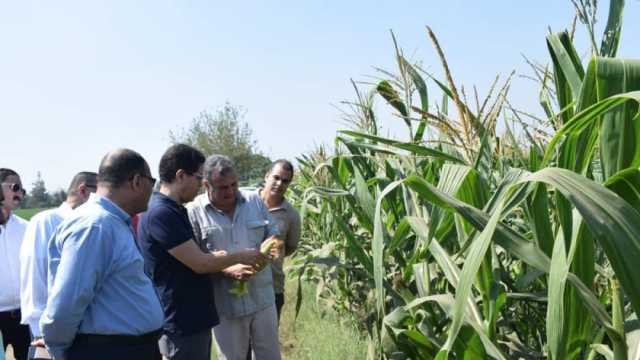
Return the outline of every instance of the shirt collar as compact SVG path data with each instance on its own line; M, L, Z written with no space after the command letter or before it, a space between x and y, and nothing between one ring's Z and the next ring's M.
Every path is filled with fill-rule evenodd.
M0 229L6 229L12 226L14 226L18 224L17 215L14 213L16 212L12 210L9 217L6 222L5 225L0 225Z
M17 221L16 218L15 212L12 210L5 224L6 225L2 225L3 228L7 228L13 223Z
M154 191L151 197L151 202L155 202L164 203L177 208L184 208L184 205L179 203L172 198L158 191Z
M121 208L113 202L107 198L97 194L92 193L88 201L97 204L108 212L124 221L124 222L131 225L131 216L127 213Z
M210 201L208 197L208 195L205 191L205 193L201 195L196 199L203 208L210 207L215 210L220 211L220 210L215 207ZM237 191L236 196L236 206L239 207L248 201L244 195L243 195L241 191Z
M69 204L66 201L62 203L58 208L59 213L62 214L63 217L65 217L70 214L73 210Z
M289 210L290 205L287 200L284 196L281 204L273 208L272 208L267 209L271 212L274 211L284 210L285 211ZM258 194L260 197L262 201L264 201L262 198L261 193L264 188L263 187L259 187L258 189L257 187ZM266 202L264 206L267 206Z

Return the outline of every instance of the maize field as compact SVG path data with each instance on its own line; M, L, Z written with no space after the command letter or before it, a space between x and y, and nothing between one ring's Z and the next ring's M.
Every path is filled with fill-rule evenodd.
M317 283L316 300L337 309L347 320L360 324L369 341L367 359L640 359L640 112L640 60L616 58L622 27L624 1L610 1L603 36L595 33L597 1L573 0L577 14L570 30L548 35L548 65L530 61L532 78L536 79L543 116L514 108L508 99L513 75L495 81L485 97L456 84L436 35L427 27L427 39L435 46L443 74L428 73L407 59L394 38L397 71L380 71L381 77L374 85L354 83L355 100L347 103L350 129L337 132L334 148L322 147L298 158L299 169L292 196L303 215L303 242L291 267L299 280ZM404 123L406 139L387 138L379 133L382 117L374 108L375 100L394 112L389 120ZM575 27L585 28L591 45L583 58L574 45ZM434 102L434 89L443 96Z

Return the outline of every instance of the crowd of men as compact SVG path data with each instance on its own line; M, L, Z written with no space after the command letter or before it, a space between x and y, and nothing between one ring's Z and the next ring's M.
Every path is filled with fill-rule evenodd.
M256 189L240 189L234 163L224 155L204 156L198 149L178 143L166 150L159 163L159 186L153 191L156 182L145 159L132 149L117 149L103 156L97 173L84 171L74 176L68 189L66 201L57 208L40 212L28 222L14 214L25 194L19 174L10 169L0 167L0 333L5 349L10 343L16 360L52 358L58 360L96 359L141 360L172 359L209 360L214 342L220 360L280 359L278 324L284 300L283 258L295 251L300 237L300 216L284 196L294 174L293 165L287 160L276 160L266 173L263 186ZM260 249L265 242L276 244L268 250ZM247 292L233 291L241 283Z

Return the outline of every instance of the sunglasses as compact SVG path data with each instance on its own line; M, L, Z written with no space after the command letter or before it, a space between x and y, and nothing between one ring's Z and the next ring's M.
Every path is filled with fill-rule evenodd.
M26 191L20 184L16 183L3 183L3 185L9 185L9 190L10 190L15 193L20 193L23 195L27 194L26 193Z

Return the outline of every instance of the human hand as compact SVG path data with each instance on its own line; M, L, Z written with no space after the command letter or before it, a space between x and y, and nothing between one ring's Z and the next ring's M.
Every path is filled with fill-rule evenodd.
M219 250L217 251L210 251L210 253L216 257L220 257L228 255L226 254L228 253L224 250Z
M284 241L281 240L277 238L274 238L274 244L271 248L269 254L272 259L279 257L281 254L284 255Z
M36 347L45 347L45 343L43 338L38 338L34 340L33 340L30 345Z
M255 270L253 266L242 264L237 264L226 268L222 271L225 275L234 279L239 280L246 280L255 274Z

